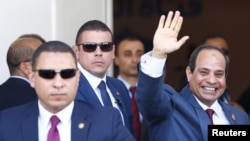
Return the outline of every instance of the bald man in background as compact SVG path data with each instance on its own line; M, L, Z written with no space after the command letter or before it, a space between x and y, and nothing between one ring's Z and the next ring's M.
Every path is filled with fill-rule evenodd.
M5 82L0 85L0 110L20 105L35 99L37 98L35 91L30 85L28 77L28 74L32 71L31 66L31 59L34 52L40 45L44 43L45 40L40 40L43 39L39 35L35 34L24 34L25 36L24 38L22 35L14 41L11 44L8 50L7 55L7 62L9 70L10 76ZM26 35L32 35L30 36L26 36ZM38 38L36 37L40 37L40 39Z

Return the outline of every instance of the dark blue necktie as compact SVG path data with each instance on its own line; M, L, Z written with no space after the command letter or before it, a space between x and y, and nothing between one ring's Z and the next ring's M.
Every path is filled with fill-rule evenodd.
M104 104L104 106L111 106L112 108L112 104L108 93L106 89L106 85L104 81L101 81L99 85L98 86L99 90L100 89L102 100Z

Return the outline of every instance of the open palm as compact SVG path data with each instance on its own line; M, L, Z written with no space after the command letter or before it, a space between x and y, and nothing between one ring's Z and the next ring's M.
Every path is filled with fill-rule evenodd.
M186 36L182 37L178 42L177 37L178 35L182 25L183 19L182 15L181 17L179 11L176 11L174 16L173 18L173 13L171 10L168 14L167 19L163 14L161 17L156 31L154 37L153 42L154 48L153 46L153 51L152 56L159 58L167 57L166 56L166 55L173 52L177 50L185 43L188 38L189 40L189 36Z

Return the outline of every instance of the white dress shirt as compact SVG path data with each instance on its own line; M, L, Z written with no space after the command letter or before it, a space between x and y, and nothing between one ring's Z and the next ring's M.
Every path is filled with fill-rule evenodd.
M74 103L75 102L71 102L67 107L66 106L63 110L56 114L51 113L45 109L44 108L41 104L39 99L38 103L39 111L38 123L39 141L47 141L47 137L49 130L51 126L50 119L52 115L56 115L60 120L60 122L57 126L59 133L60 137L60 141L70 141L71 139L71 117L73 109Z

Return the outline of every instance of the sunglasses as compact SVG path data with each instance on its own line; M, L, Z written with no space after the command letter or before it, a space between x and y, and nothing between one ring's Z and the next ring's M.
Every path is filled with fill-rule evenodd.
M78 44L78 46L82 45L83 50L86 52L94 52L96 49L98 45L103 52L108 52L112 50L113 48L113 43L111 42L106 42L96 43L86 42L88 43L84 43Z
M41 69L37 70L33 70L33 72L38 72L39 76L46 79L53 79L56 75L58 72L62 78L65 79L71 78L75 76L76 74L77 69L64 69L60 71L58 71L47 69Z
M225 55L229 55L229 53L228 49L221 49L224 51Z

